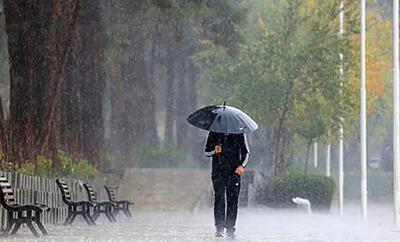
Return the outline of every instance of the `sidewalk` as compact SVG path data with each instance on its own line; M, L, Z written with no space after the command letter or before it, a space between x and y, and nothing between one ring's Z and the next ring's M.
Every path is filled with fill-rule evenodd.
M291 241L350 241L400 241L400 232L393 232L392 211L390 205L370 205L369 222L365 223L361 221L359 212L356 207L346 209L343 217L333 214L315 214L309 215L300 210L275 210L262 208L256 209L240 209L237 227L237 241L280 241L284 242ZM133 211L133 218L129 220L119 215L119 223L111 224L104 220L100 220L96 226L90 228L80 221L72 226L47 226L50 235L36 240L28 231L22 230L16 236L5 239L5 241L53 241L57 242L70 241L95 242L100 241L219 241L227 241L227 239L214 239L212 209L200 211L194 214L187 212L179 212Z

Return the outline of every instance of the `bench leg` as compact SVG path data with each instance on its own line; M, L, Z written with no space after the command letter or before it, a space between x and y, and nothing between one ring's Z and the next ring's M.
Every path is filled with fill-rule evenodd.
M71 217L68 222L67 224L72 224L75 219L77 215L76 213L72 213L71 216Z
M34 227L32 223L32 221L29 221L25 224L27 224L27 226L31 231L34 235L36 237L40 237L38 233Z
M100 215L100 208L99 207L95 207L94 210L94 212L92 217L94 221L96 221Z
M128 216L128 218L131 217L129 210L128 211L125 207L123 210L123 211L127 218Z
M9 220L6 227L3 232L3 234L8 235L11 230L14 224L14 221L13 220Z
M26 213L26 217L27 221L26 223L28 227L34 235L36 237L40 237L38 233L32 223L33 219L34 219L32 215L32 210L27 210ZM22 219L22 216L19 216L20 219ZM20 215L19 213L18 215Z
M82 213L82 215L87 224L91 226L91 225L95 225L94 221L93 223L92 220L88 217L91 216L86 213Z
M117 216L119 212L121 209L120 210L119 206L117 206L114 208L113 215L116 216Z
M71 223L69 222L71 219L73 215L73 212L71 207L69 205L68 210L68 214L65 220L63 225L66 225Z
M108 212L105 212L105 214L107 218L110 222L114 222L114 221L111 217Z
M112 218L114 221L115 222L117 222L116 218L112 212L111 210L109 213Z
M129 205L126 203L124 203L122 209L124 213L126 216L126 217L130 218L128 217L132 217L132 216L129 210Z
M20 228L22 223L20 222L15 222L15 224L13 228L10 233L12 235L16 233L19 229Z
M111 222L116 222L116 218L114 216L112 212L112 206L107 206L106 209L106 215L113 221Z
M17 214L17 218L15 219L14 220L15 225L11 232L10 233L10 234L14 234L18 231L21 226L22 222L20 220L22 217L22 211L19 211ZM29 216L29 214L26 215Z
M115 222L115 218L113 216L110 212L109 206L105 206L105 210L104 212L106 216L110 222Z
M92 225L88 218L86 213L82 213L82 216L88 225Z
M44 235L48 235L48 233L42 223L38 220L36 221L35 221L38 227L41 231L43 234Z
M90 221L92 225L96 225L95 221L94 220L90 214L88 213L87 212L87 216Z
M64 225L70 224L69 221L72 217L72 213L68 212L68 214L63 224Z
M82 209L82 216L88 225L95 225L95 223L90 215L90 208L87 206L83 206Z
M40 220L40 213L36 213L36 216L34 220L38 227L41 231L43 234L44 235L48 235L48 233L43 225Z

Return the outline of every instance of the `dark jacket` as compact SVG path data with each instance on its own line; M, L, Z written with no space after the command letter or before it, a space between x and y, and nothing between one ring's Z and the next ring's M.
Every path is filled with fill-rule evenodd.
M239 165L246 166L248 161L249 155L249 150L245 134L226 134L220 133L210 132L205 146L205 152L208 157L212 157L212 167L213 173L218 171L225 170L230 172L234 171ZM216 145L220 145L222 148L222 152L220 155L216 155L214 151Z

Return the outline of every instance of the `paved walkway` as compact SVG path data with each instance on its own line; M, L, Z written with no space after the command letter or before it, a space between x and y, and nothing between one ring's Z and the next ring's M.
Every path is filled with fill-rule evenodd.
M388 206L370 206L369 223L360 222L360 215L357 208L346 210L346 215L342 217L333 214L317 214L309 215L302 211L298 210L245 209L240 210L237 228L237 241L318 241L324 242L329 241L400 241L400 232L392 231L392 208ZM217 241L227 241L227 239L214 239L212 225L213 221L211 209L194 213L184 212L174 212L134 211L134 218L129 220L119 216L119 223L110 224L104 220L100 220L97 226L89 227L80 222L70 226L47 226L50 235L36 240L25 228L16 236L5 239L0 237L0 241L53 241L57 242L68 241L96 242L101 241Z

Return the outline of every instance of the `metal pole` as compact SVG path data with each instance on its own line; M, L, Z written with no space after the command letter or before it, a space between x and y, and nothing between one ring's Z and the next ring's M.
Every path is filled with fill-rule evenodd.
M329 142L326 146L326 176L329 177L331 176L330 171L331 167L330 169L331 163L330 165L331 160L330 162L331 150L331 145Z
M343 193L344 187L344 132L343 125L342 123L341 126L339 130L339 162L338 166L339 172L338 170L339 180L339 211L340 215L343 215L344 205L344 191ZM342 118L341 117L341 121L343 124L344 119Z
M367 220L367 156L366 133L366 78L365 74L366 72L365 51L366 45L365 47L366 42L365 31L365 0L361 0L361 97L360 95L361 100L360 104L361 104L360 122L361 134L361 142L360 140L361 146L361 200L362 214L363 220Z
M399 97L399 36L399 0L393 0L393 168L394 190L394 215L395 229L398 230L400 229L400 177L399 179L400 157L399 148L400 143L399 130L400 126Z
M314 142L314 167L317 168L318 166L318 143L316 142Z
M339 130L339 155L338 166L339 172L338 170L339 182L338 192L339 194L339 211L340 215L343 215L343 196L344 174L343 170L344 156L343 148L344 138L344 133L343 124L344 120L342 116L340 119ZM341 37L344 33L344 0L340 1L340 10L341 8L339 19L340 24L339 32ZM342 89L343 86L344 75L343 64L343 55L344 54L340 53L340 75L341 81L340 85ZM341 96L342 94L342 90L340 94Z

